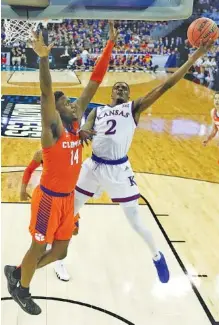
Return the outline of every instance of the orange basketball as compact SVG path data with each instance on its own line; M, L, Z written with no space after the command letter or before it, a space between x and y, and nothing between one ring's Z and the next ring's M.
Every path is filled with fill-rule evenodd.
M195 47L199 47L200 45L200 40L202 39L204 45L211 38L212 40L216 40L219 36L219 30L216 23L212 20L211 19L202 17L194 21L189 27L187 32L187 36L189 41L191 45Z

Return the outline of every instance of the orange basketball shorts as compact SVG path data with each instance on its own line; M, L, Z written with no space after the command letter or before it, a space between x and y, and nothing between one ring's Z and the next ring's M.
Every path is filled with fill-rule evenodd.
M73 192L67 196L61 197L53 196L54 192L48 190L39 185L35 189L32 196L31 205L31 219L30 223L29 230L34 240L41 243L47 243L52 244L54 240L70 240L73 232L77 226L78 216L74 217L74 192Z

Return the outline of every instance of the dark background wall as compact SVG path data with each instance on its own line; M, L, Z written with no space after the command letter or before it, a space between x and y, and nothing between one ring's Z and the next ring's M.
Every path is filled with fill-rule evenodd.
M64 55L64 48L53 48L51 51L51 55L50 59L53 61L50 64L51 68L55 68L59 69L66 68L67 63L69 59L69 57L65 58L67 57L62 58L60 57L63 53ZM26 48L27 66L29 68L38 68L38 57L35 53L31 48ZM2 46L1 51L6 53L8 52L10 53L12 48L10 47L3 47Z

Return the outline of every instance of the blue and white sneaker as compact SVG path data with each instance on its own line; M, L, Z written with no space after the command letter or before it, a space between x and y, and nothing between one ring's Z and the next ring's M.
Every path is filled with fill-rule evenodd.
M161 258L157 261L153 260L153 262L157 270L158 276L161 282L163 283L167 283L169 280L170 275L169 272L168 268L164 255L160 252L159 251Z

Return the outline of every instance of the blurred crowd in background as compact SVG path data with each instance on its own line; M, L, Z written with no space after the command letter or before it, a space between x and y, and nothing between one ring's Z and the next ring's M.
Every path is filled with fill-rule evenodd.
M182 27L175 30L163 37L153 37L153 31L168 31L169 22L126 21L115 21L115 27L119 29L119 35L117 44L113 51L109 66L109 71L131 71L129 72L148 71L155 72L159 69L159 65L153 60L154 56L161 55L169 57L168 62L174 62L175 67L181 66L189 56L192 50L186 42L186 34ZM58 23L48 23L47 27L48 33L48 43L54 42L54 47L63 49L61 56L66 61L66 68L76 70L89 71L93 69L94 65L106 43L108 32L108 23L104 20L78 20L66 19ZM217 41L214 47L207 57L198 60L191 70L192 76L202 83L211 84L214 80L218 68L217 61L217 54L219 51L219 42ZM195 0L193 16L190 18L190 22L198 17L205 16L215 20L219 24L219 0ZM12 45L10 58L12 66L18 67L27 65L26 49L28 46L24 43L16 42ZM2 46L5 46L5 37L4 22L2 19L2 27L1 36ZM6 65L6 56L3 52L1 59L2 66ZM173 61L169 59L175 58Z

